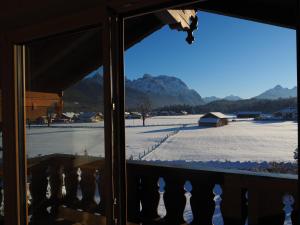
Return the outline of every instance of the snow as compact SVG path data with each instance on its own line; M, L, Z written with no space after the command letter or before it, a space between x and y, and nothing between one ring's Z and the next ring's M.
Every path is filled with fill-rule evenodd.
M264 165L268 162L274 161L279 162L294 162L293 153L297 146L297 123L290 121L285 122L279 121L273 121L266 122L250 120L238 120L235 122L230 122L229 125L220 127L198 127L197 122L202 115L184 115L182 116L163 116L150 118L146 119L146 127L142 127L142 119L130 119L126 120L126 154L127 158L138 159L140 155L146 154L142 159L148 161L159 163L164 163L171 162L177 165L198 165L203 167L230 168L248 168L252 166ZM49 127L45 126L31 126L31 128L27 128L27 153L29 157L56 153L73 154L87 154L95 156L104 156L104 122L97 123L84 123L54 124ZM152 152L153 146L159 144ZM179 129L178 133L174 132ZM164 138L164 142L160 143Z
M96 156L104 156L104 130L103 123L75 123L73 124L59 124L48 127L46 126L32 126L26 129L26 133L27 155L30 157L36 156L40 154L42 155L58 153L67 154L84 154L85 150L90 154Z
M145 158L147 160L154 160L171 161L175 160L194 161L230 161L234 162L238 161L243 162L251 161L258 162L282 161L287 162L293 161L293 152L297 146L297 123L291 122L269 122L247 121L240 121L238 122L231 122L229 125L216 128L214 127L199 127L196 125L190 125L184 128L176 135L169 138L159 149L159 151L154 151Z
M184 82L183 82L179 79L175 77L167 76L163 75L157 76L152 76L147 74L140 78L131 81L127 79L127 85L132 88L136 89L144 93L153 93L161 95L165 93L167 93L170 95L175 96L179 96L180 94L188 92L190 90Z
M130 127L126 128L126 152L127 158L139 159L138 158L139 154L144 154L144 151L147 151L169 133L177 129L176 125L171 126L167 125L163 126L152 126L144 127L140 126L134 127Z
M26 129L27 156L32 157L42 155L58 153L83 155L86 151L89 155L96 156L104 156L104 125L103 121L98 123L86 123L54 124L49 127L47 125L39 126L32 126ZM157 143L165 136L169 133L177 129L181 124L174 122L174 120L166 120L158 118L158 120L148 121L147 119L146 122L149 126L143 128L141 119L131 120L126 120L127 127L126 130L126 139L127 157L138 158L138 155L143 153L143 152Z

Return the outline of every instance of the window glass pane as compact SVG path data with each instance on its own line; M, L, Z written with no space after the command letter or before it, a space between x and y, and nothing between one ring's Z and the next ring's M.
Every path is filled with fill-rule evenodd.
M163 19L168 16L176 20L187 12L179 11L166 11L128 20L128 24L142 20L146 23L150 20L162 25L157 30L126 52L126 149L128 178L128 219L135 222L146 221L156 221L200 224L204 223L223 224L223 220L246 222L248 202L261 198L256 204L262 214L255 214L259 220L272 224L281 213L283 204L290 206L297 197L298 167L295 157L298 146L297 78L296 50L296 32L292 30L204 12L198 12L199 29L194 32L195 42L191 45L186 42L187 33L178 31L186 30L177 23L163 26L169 22ZM191 28L197 20L190 11L185 21L190 21ZM294 213L299 209L294 203ZM139 216L133 212L141 210ZM284 199L284 193L289 195ZM139 195L134 194L138 189ZM272 184L267 182L272 179Z
M58 221L65 224L105 224L104 192L104 162L105 158L104 145L104 105L103 82L101 47L101 29L94 29L88 31L48 38L27 44L28 54L28 72L25 78L26 87L25 100L26 126L26 148L28 172L27 186L28 190L27 194L29 207L30 224L53 224ZM87 217L89 222L84 222Z

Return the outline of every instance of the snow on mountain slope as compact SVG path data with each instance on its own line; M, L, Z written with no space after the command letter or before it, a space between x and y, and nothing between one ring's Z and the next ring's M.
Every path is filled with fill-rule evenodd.
M216 97L214 96L206 97L202 98L205 104L216 101L220 100L235 101L241 100L243 99L238 96L232 95L228 95L230 96L227 96L223 98Z
M243 99L238 96L232 95L230 95L225 97L222 99L230 101L236 101L241 100Z
M183 81L178 78L170 76L162 75L158 76L154 76L146 74L141 78L134 80L126 80L126 88L131 88L139 91L147 95L151 103L154 107L158 107L168 105L174 105L176 104L181 105L185 104L190 105L198 105L203 103L201 96L194 90L189 88Z
M133 87L143 92L149 93L162 94L166 94L174 96L178 95L179 92L183 93L187 93L192 90L190 90L185 83L178 78L170 76L162 75L158 76L154 76L147 74L146 74L141 78L139 78L135 80L128 82L128 87Z
M286 88L284 88L280 85L278 85L273 88L268 90L257 96L254 98L261 99L273 99L284 98L297 97L297 87L291 88L292 89Z
M141 78L134 80L126 79L125 86L126 86L125 91L126 108L128 109L137 108L145 102L149 101L152 108L174 105L196 105L203 104L203 101L201 97L195 90L191 89L181 80L175 77L163 75L159 76L154 76L146 74ZM90 106L94 109L96 105L103 105L103 75L97 72L94 76L87 77L65 91L64 99L69 111L83 111ZM81 104L74 106L74 102L78 102ZM81 105L85 106L80 108Z

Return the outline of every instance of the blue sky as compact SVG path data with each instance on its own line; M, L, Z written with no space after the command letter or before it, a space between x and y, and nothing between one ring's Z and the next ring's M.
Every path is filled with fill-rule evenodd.
M142 76L146 73L154 75L168 75L175 76L181 79L191 88L195 89L202 97L213 96L223 97L232 94L245 98L253 97L268 89L273 87L278 84L290 88L296 86L296 32L292 30L264 24L207 13L199 12L199 27L195 34L196 41L192 45L188 45L185 40L187 33L170 30L167 26L148 37L130 49L126 51L125 63L125 72L128 79L135 79Z

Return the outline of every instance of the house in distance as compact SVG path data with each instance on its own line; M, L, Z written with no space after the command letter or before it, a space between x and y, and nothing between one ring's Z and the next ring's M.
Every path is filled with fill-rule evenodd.
M99 122L103 120L103 117L102 113L98 112L86 112L79 114L78 119L77 121L82 122Z
M200 126L209 126L216 127L223 126L228 124L228 116L227 116L220 112L210 112L205 114L199 119L198 124Z

